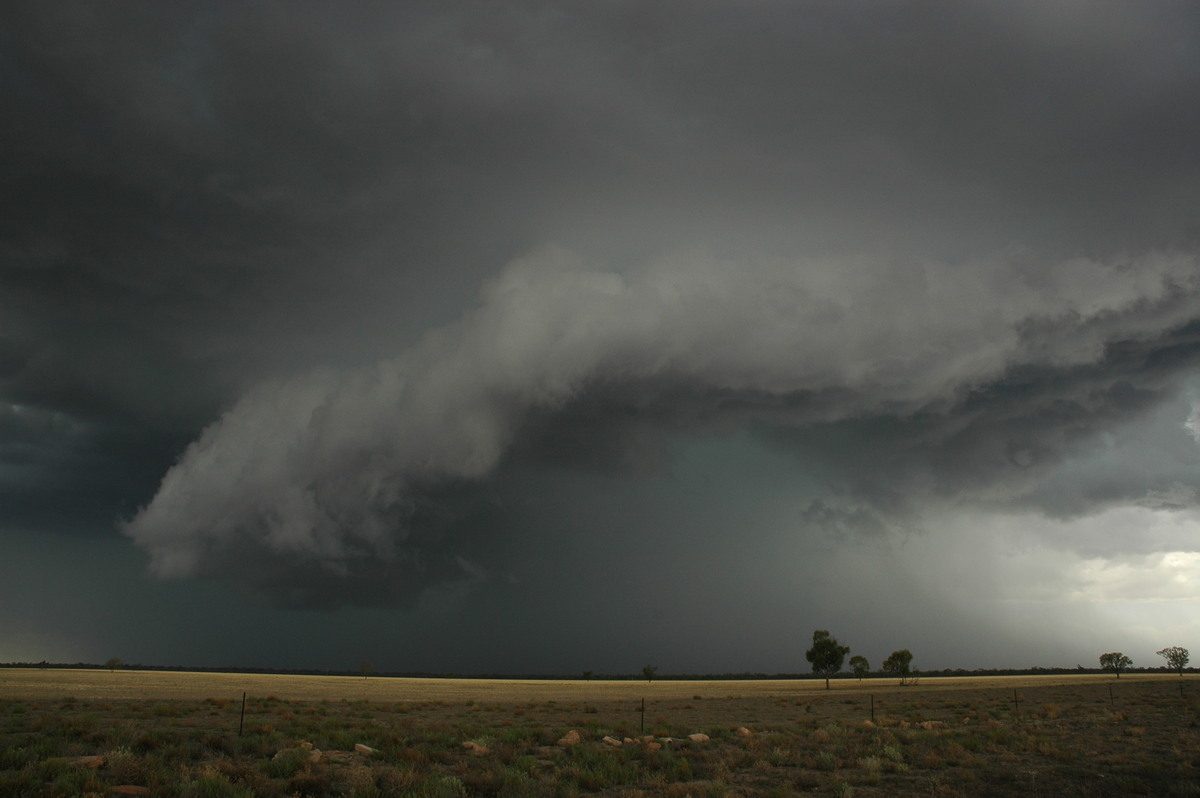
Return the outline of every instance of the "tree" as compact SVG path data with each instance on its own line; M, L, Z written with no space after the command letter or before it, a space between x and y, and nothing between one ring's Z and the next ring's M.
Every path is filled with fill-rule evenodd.
M369 660L363 660L360 666L360 673L365 678L369 676L374 670L372 662Z
M893 652L883 663L882 668L885 673L898 677L902 685L908 681L912 673L911 669L912 653L906 649L902 649Z
M112 657L105 662L105 667L109 669L111 672L123 666L123 661L117 657Z
M648 682L651 682L656 674L658 666L647 665L643 667L642 672L643 676L646 678Z
M593 671L589 670L584 670L581 675L581 678L585 681L591 681L593 677Z
M825 630L814 630L813 635L813 647L806 652L806 658L812 665L812 669L814 673L825 678L826 688L830 688L829 677L841 670L846 655L851 651L849 647L839 645L838 641Z
M1120 652L1110 652L1100 655L1099 660L1101 667L1106 670L1110 670L1114 671L1119 679L1122 670L1126 669L1132 665L1132 660L1127 656Z
M849 664L852 671L860 681L869 672L870 668L868 660L864 656L858 655L850 657Z
M1169 668L1178 672L1182 676L1183 668L1188 664L1190 657L1189 653L1187 649L1179 646L1172 646L1155 652L1166 659Z

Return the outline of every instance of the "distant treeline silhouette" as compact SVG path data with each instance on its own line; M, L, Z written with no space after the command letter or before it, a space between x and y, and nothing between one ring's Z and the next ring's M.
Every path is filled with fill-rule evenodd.
M421 671L370 671L369 678L431 678L464 679L633 681L642 681L646 678L640 671L627 673L541 674L454 673ZM217 667L123 663L116 669L146 671L283 675L347 676L363 677L362 668L337 670L277 668L241 666L225 666ZM1100 668L1079 666L1073 667L985 668L970 670L960 668L920 671L920 677L957 677L1103 674L1109 672ZM654 679L672 681L812 680L825 678L811 673L773 673L726 672L705 674L656 674ZM53 663L44 661L0 663L0 668L80 669L111 670L110 665L101 663ZM1152 667L1129 667L1124 673L1152 673L1175 672L1164 666ZM850 673L837 673L832 679L853 680L858 678ZM891 678L878 671L868 673L866 678ZM1198 668L1188 667L1183 672L1196 673Z

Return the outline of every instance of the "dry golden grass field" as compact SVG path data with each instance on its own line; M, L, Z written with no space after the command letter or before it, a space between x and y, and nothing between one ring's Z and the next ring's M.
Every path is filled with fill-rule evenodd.
M65 670L0 669L0 796L61 796L131 794L216 798L223 796L543 796L940 795L1200 795L1200 677L1162 674L931 678L904 687L889 679L836 679L827 691L822 681L520 681ZM573 746L558 742L573 729L582 740Z
M471 701L516 702L534 700L586 700L591 701L690 698L699 692L710 698L771 697L825 692L824 682L818 679L725 681L549 680L459 679L211 673L113 670L0 669L0 695L5 697L54 699L70 694L78 698L198 700L220 695L269 694L288 700ZM903 687L905 695L925 691L968 690L1118 682L1108 675L1070 675L1048 676L964 677L924 678L915 685ZM895 680L869 679L861 681L844 678L832 681L830 693L868 693L891 689ZM1129 684L1139 680L1165 680L1174 685L1177 676L1126 674L1119 683Z

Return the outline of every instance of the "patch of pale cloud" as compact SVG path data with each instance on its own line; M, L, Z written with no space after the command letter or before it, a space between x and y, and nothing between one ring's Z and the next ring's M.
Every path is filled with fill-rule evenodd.
M1200 399L1193 400L1192 410L1184 424L1184 426L1192 435L1196 440L1200 444Z
M1197 493L1195 487L1176 482L1162 490L1148 490L1144 498L1138 501L1138 505L1155 509L1159 508L1166 509L1180 509L1196 505Z
M955 607L964 617L1015 642L1007 659L1002 649L989 653L987 663L1010 662L1013 653L1023 665L1093 664L1100 651L1123 650L1143 665L1159 664L1152 653L1165 645L1188 644L1200 630L1195 618L1200 605L1200 554L1194 542L1200 538L1200 513L1123 506L1081 518L1053 519L1029 512L1011 513L970 510L932 511L920 521L921 530L894 547L887 558L908 575L907 602L932 608ZM1124 550L1106 550L1108 539L1120 537L1126 544ZM954 634L964 641L969 635L970 624ZM953 639L944 644L953 652Z
M1200 551L1168 551L1133 558L1111 559L1090 559L1078 564L1068 579L1078 586L1067 595L1072 600L1093 603L1124 602L1198 601L1197 596L1200 589Z
M961 538L969 542L967 546L987 553L979 558L979 567L993 574L984 593L1005 599L1055 604L1070 602L1089 605L1142 603L1149 604L1165 601L1200 602L1200 553L1195 544L1200 538L1200 512L1133 507L1117 507L1083 518L1051 519L1029 513L961 516L935 525L945 535L949 527L962 526ZM1105 554L1096 553L1097 548L1105 548ZM1147 606L1148 618L1155 611Z
M1104 563L1113 562L1138 562L1172 552L1194 550L1200 537L1200 508L1153 508L1132 504L1106 507L1088 515L1065 518L1048 517L1031 511L1013 513L989 512L987 527L998 540L1004 540L1014 552L1035 551L1041 556L1058 551L1071 561Z

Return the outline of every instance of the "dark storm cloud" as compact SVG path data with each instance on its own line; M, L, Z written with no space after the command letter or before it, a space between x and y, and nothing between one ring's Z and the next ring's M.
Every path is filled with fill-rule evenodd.
M86 533L90 524L108 525L136 509L139 494L151 493L160 476L159 463L168 461L185 441L113 424L92 424L65 413L15 405L0 406L0 504L4 509L4 526L25 529L47 529L72 534Z
M1003 3L831 6L814 4L608 3L568 9L548 4L196 4L8 3L0 43L6 123L0 131L0 395L7 404L0 474L26 525L55 512L56 495L95 496L92 520L147 506L124 527L162 574L230 579L294 604L411 602L425 586L494 575L509 556L497 539L519 536L520 483L502 477L529 464L606 475L669 472L673 438L746 429L788 451L830 495L809 501L811 525L877 534L925 499L1029 507L1062 516L1167 490L1181 470L1128 479L1121 469L1067 479L1068 466L1095 456L1105 436L1163 405L1194 369L1200 196L1200 55L1192 3ZM154 495L148 474L167 474Z
M1182 480L1190 480L1196 457L1162 458L1168 448L1192 449L1193 443L1177 433L1173 441L1157 440L1150 446L1160 458L1106 472L1062 475L1065 464L1103 460L1114 446L1111 433L1128 426L1179 394L1181 380L1193 375L1200 364L1200 326L1195 321L1144 341L1115 340L1094 361L1059 367L1015 363L1000 376L965 391L960 401L946 410L849 418L829 425L772 428L763 439L796 452L799 457L820 462L816 465L832 485L897 511L916 502L963 500L1011 508L1031 506L1056 517L1071 517L1110 505L1148 499ZM1038 336L1071 337L1070 329L1040 329ZM1183 494L1173 488L1165 492L1177 503Z

